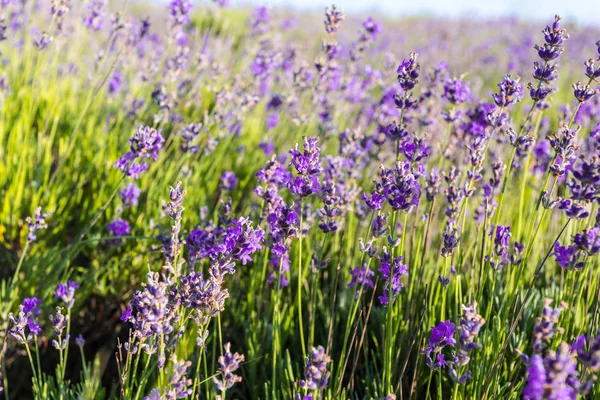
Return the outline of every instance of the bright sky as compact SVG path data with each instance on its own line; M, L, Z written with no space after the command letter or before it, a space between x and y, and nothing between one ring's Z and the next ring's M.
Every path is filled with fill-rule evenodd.
M283 6L296 8L321 10L333 3L341 7L347 12L358 13L379 11L381 13L397 15L431 14L442 16L458 16L468 13L489 17L515 14L525 19L544 20L552 19L555 13L562 15L566 21L573 20L588 24L600 25L600 6L596 0L455 0L318 0L231 0L234 5L244 4L249 5L265 4L275 6Z

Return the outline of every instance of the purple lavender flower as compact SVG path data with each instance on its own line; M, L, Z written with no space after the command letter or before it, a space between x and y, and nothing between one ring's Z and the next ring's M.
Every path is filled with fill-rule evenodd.
M469 100L470 94L470 88L468 82L463 82L462 78L455 78L457 77L447 80L444 86L444 92L442 97L447 99L450 103L455 105L463 103Z
M37 307L40 304L41 300L34 298L25 298L23 304L19 306L19 312L16 317L13 313L8 313L8 318L11 323L10 329L8 331L8 335L16 339L18 343L23 344L32 340L36 336L42 333L42 329L37 321L40 311Z
M573 242L577 249L581 251L585 252L586 255L591 256L597 254L600 250L600 228L596 227L590 229L585 229L580 233L575 234L573 237Z
M370 270L365 262L363 268L357 267L350 271L350 274L352 277L351 281L347 284L348 288L356 287L355 292L355 297L358 298L359 293L361 290L374 289L374 283L372 278L375 274L374 271Z
M589 368L592 372L597 373L600 369L600 331L597 335L590 338L588 346L587 345L588 350L585 349L586 345L586 339L583 335L579 337L576 343L571 346L571 350L577 352L577 356L580 361Z
M157 130L149 127L140 126L134 133L133 137L129 140L130 146L130 151L123 155L120 159L115 162L114 167L119 169L127 175L135 179L139 178L140 175L148 169L148 165L144 162L138 163L136 159L144 159L151 158L156 161L158 158L158 153L161 149L165 140L161 135L161 130Z
M235 188L237 184L237 178L234 172L230 171L229 171L222 173L220 180L220 186L223 190L228 191L233 191Z
M268 29L268 24L272 21L272 16L268 7L264 6L258 6L253 13L253 20L251 25L252 29L255 33L265 33Z
M555 327L561 312L566 306L563 302L558 308L551 308L552 299L545 299L542 317L536 319L533 348L536 353L540 353L545 348L546 344L552 340L556 332L562 330Z
M320 186L318 180L318 175L323 171L320 162L320 149L318 146L318 139L304 137L304 147L302 153L300 152L297 143L295 148L290 150L291 158L289 165L294 167L299 175L293 180L288 183L288 187L292 193L301 197L306 197L312 194L318 193Z
M520 77L515 77L515 79L512 79L511 74L506 74L500 83L498 83L499 92L492 95L495 103L498 107L507 107L512 104L520 102L523 96L523 86L520 82Z
M41 207L37 207L33 217L27 217L26 221L28 225L28 232L27 241L30 242L37 240L37 232L48 227L46 222L46 218L50 216L50 213L42 213Z
M34 297L30 298L24 298L23 303L23 312L26 314L30 314L34 317L37 318L41 312L41 310L39 306L42 302L42 300L38 298Z
M430 368L435 370L448 365L444 355L441 351L447 346L454 347L456 343L454 338L455 324L448 320L444 322L442 320L438 325L431 328L431 334L428 340L426 349L421 352L426 355L426 363ZM432 356L433 354L435 357L435 362Z
M569 346L563 342L560 346L558 351L549 350L545 356L536 354L531 357L528 372L527 383L523 391L524 398L529 400L562 399L576 399L578 390L581 386L578 376L577 365L575 354L571 352Z
M132 309L130 305L128 308L122 311L121 318L120 316L121 321L126 322L130 320L132 316Z
M223 355L219 357L218 362L220 366L221 377L213 377L213 381L218 391L220 392L225 389L230 389L234 384L242 381L242 377L234 374L234 372L240 367L240 363L244 362L244 356L237 353L232 354L230 350L230 343L226 343L224 346L225 351Z
M404 59L397 69L397 79L400 86L405 92L411 91L416 85L418 81L420 66L417 61L418 55L417 53L410 53L409 57L408 59Z
M121 72L119 70L115 70L109 79L107 83L107 87L108 93L111 96L115 96L120 91L123 80L123 76Z
M69 314L65 315L62 313L63 307L56 307L56 313L49 316L53 330L60 340L62 337L63 331L67 328L69 319ZM61 344L54 340L52 345L56 348L60 350L64 349ZM65 346L68 341L69 336L68 333L65 337L66 341L65 342Z
M137 185L133 182L130 182L119 192L121 196L122 202L124 207L138 206L138 201L141 191Z
M384 253L380 260L381 266L378 271L381 273L381 278L385 283L383 290L383 294L379 298L381 305L389 305L389 300L390 284L391 286L392 303L405 285L401 282L402 277L408 275L408 267L404 264L401 263L402 257L392 259L392 255L384 247Z
M342 25L342 22L345 18L342 10L333 5L331 8L326 8L325 15L326 19L325 20L325 26L326 32L330 35L334 35L338 32Z
M88 4L84 21L86 27L91 30L98 31L102 30L105 21L105 17L107 5L107 0L91 0Z
M543 32L545 42L542 47L536 44L534 47L538 52L538 56L542 59L543 63L541 66L538 62L534 62L534 71L533 78L538 81L537 87L530 83L528 85L530 96L535 103L543 102L548 95L552 93L555 89L550 83L556 79L558 69L554 61L561 55L564 50L563 44L569 37L565 30L560 28L561 17L556 14L555 20L551 27L547 25Z
M67 284L59 283L57 288L54 292L54 295L59 298L64 302L68 309L72 308L74 304L75 290L79 288L79 286L76 282L69 280Z
M583 85L578 81L577 83L573 84L574 96L578 101L578 102L583 103L589 100L593 97L598 93L597 89L593 89L588 86L590 85Z
M167 283L159 279L158 273L149 272L147 280L142 290L137 290L131 303L131 308L135 311L135 315L130 316L129 320L133 325L135 330L134 335L140 338L155 335L169 335L173 330L173 322L175 309L170 306L169 295L170 289Z
M456 369L465 366L470 362L470 353L475 349L480 349L482 345L474 342L480 329L485 324L485 320L476 312L477 302L471 304L461 305L462 315L458 329L458 340L459 348L457 354L453 356L453 362L449 366L451 378L461 385L467 382L472 378L469 370L464 375L459 376Z
M168 7L169 8L171 24L175 27L187 24L190 22L190 13L192 6L191 0L170 0Z
M180 361L174 356L172 357L171 376L169 380L169 388L165 390L165 398L170 399L182 399L186 398L192 394L192 390L190 387L192 384L192 380L186 377L187 370L191 365L191 361Z
M377 36L382 32L382 28L380 24L373 20L374 19L370 17L366 19L368 20L363 21L362 25L366 32L370 35L372 40L376 40Z
M321 345L316 348L312 347L309 357L306 358L305 362L304 379L300 381L300 387L306 391L325 389L328 385L330 373L327 369L327 364L332 360L325 352L325 350Z
M420 196L421 187L418 180L418 176L413 170L410 162L397 162L395 169L387 169L382 166L379 172L380 181L376 183L376 191L381 193L393 210L398 211L408 212L418 205Z
M536 354L531 357L529 366L527 373L526 384L523 391L523 398L527 400L543 400L545 396L546 372L543 362L543 358L538 354Z
M388 217L387 215L383 215L379 213L373 218L372 227L372 233L374 237L381 237L387 232L388 228L387 223Z
M511 235L511 231L509 226L504 226L498 225L498 228L491 227L490 237L495 233L493 255L494 259L490 260L490 265L495 269L500 269L509 262L509 257L510 241Z
M111 231L112 236L125 236L130 234L131 232L131 228L128 222L120 218L116 218L115 220L108 225L107 229L110 233Z
M164 138L161 137L161 132L149 127L140 126L134 133L134 136L129 140L131 153L137 158L152 158L156 161L158 158L158 151L160 151L164 142Z
M267 118L267 128L268 130L272 130L278 125L279 121L279 115L277 112L273 112L269 114Z

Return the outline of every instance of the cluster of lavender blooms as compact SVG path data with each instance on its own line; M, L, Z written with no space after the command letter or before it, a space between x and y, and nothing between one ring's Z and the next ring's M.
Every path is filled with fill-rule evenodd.
M567 307L564 303L553 309L551 299L546 299L541 317L536 319L534 332L532 354L528 355L521 353L521 358L527 366L526 384L523 390L523 398L529 400L539 400L559 398L564 399L575 399L579 396L588 394L597 378L596 373L600 364L598 340L600 336L591 336L588 341L585 335L580 335L573 344L569 344L563 341L555 348L551 347L556 337L564 332L556 326L561 312ZM587 368L591 373L581 372Z
M572 243L567 246L563 246L558 242L555 244L553 253L556 261L562 268L569 269L580 269L584 267L587 257L597 254L600 250L600 238L598 234L600 232L600 228L595 227L590 229L585 229L580 233L575 234L572 239Z
M156 161L158 158L158 151L160 151L165 141L161 135L161 131L147 126L140 126L134 133L132 138L129 141L130 147L130 151L124 154L115 162L114 167L119 169L126 175L134 179L138 179L150 166L144 161L138 162L137 159L146 159L151 158Z
M437 326L432 327L430 338L428 339L427 346L423 351L426 356L426 365L433 370L444 368L448 369L450 377L458 384L464 384L468 382L472 379L471 373L468 369L463 373L465 367L469 362L471 358L470 354L473 350L482 348L481 344L474 342L485 321L476 311L477 303L473 302L473 304L461 305L462 316L460 318L458 329L454 323L449 320L440 322ZM456 329L458 332L458 347L457 341L454 337ZM451 350L450 357L446 359L449 348Z
M316 400L322 398L321 395L323 389L327 388L329 381L330 373L327 369L327 364L331 362L331 358L325 353L325 350L321 345L316 348L311 348L310 356L305 359L304 379L300 380L299 385L300 389L306 394L303 395L299 393L295 394L295 399L300 400Z
M134 325L130 341L124 346L134 357L140 350L149 355L157 354L157 364L160 370L166 369L167 359L171 360L170 369L172 373L170 388L163 391L166 398L182 398L191 394L191 380L186 378L186 370L191 365L189 361L179 361L175 358L179 341L187 329L194 328L198 331L196 344L204 352L208 331L208 325L211 319L218 316L224 309L225 300L230 296L224 282L226 276L234 273L237 261L245 264L252 260L251 255L260 249L265 234L262 230L253 228L247 218L229 219L230 205L226 206L227 210L221 217L219 226L198 227L192 231L185 242L180 240L185 193L180 182L170 190L170 202L163 208L172 221L171 237L164 239L165 262L160 272L149 271L142 289L135 293L130 306L123 313L121 319ZM220 360L222 379L215 378L215 385L220 393L242 379L233 373L244 358L237 353L232 355L228 343ZM183 272L183 248L184 242L191 257L189 272ZM204 259L208 261L208 278L200 271L195 270ZM161 398L160 389L154 389L147 399Z
M489 259L490 265L493 269L498 270L503 268L507 265L519 265L522 261L522 255L524 251L524 245L518 242L514 242L512 254L510 250L510 242L512 236L510 226L503 226L499 225L495 230L493 225L491 228L490 237L495 233L493 240L494 245L492 251L492 257Z

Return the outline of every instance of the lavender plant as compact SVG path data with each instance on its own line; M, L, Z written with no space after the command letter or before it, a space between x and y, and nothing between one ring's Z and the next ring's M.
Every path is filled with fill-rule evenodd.
M536 22L502 18L497 20L418 17L393 21L380 15L346 15L336 5L326 8L324 18L261 5L252 10L226 7L228 2L169 1L166 5L90 0L85 2L0 0L0 263L0 394L7 399L127 399L405 399L569 399L598 397L599 348L600 160L599 29L554 18L540 33Z

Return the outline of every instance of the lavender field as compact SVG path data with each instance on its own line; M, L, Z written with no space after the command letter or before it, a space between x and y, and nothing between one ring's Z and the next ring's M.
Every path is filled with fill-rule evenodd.
M504 17L496 19L416 17L391 19L383 15L347 15L333 4L321 13L265 7L228 7L227 1L170 0L164 4L101 0L0 0L0 394L6 399L303 399L522 399L537 400L600 399L600 207L600 30L548 13L543 23Z

